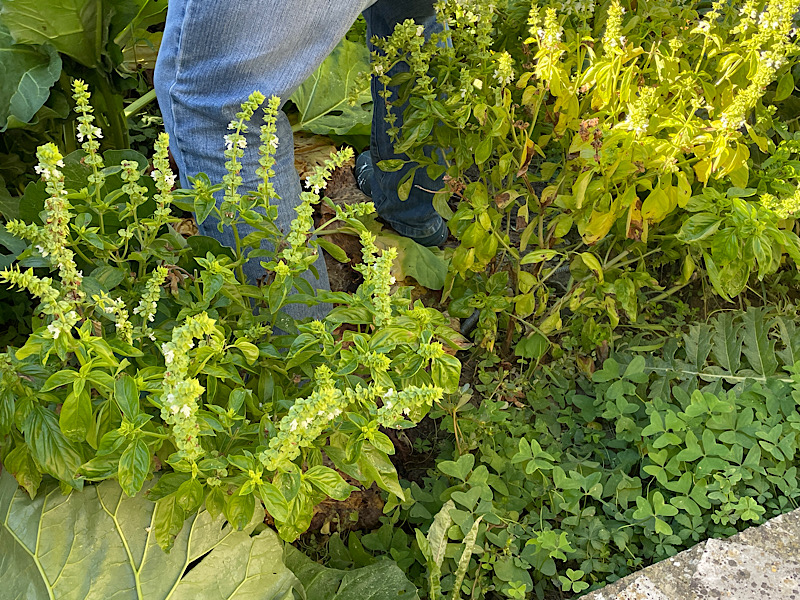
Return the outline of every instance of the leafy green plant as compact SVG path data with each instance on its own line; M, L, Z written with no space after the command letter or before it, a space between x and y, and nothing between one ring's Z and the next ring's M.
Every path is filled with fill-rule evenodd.
M371 590L374 597L397 597L409 600L417 598L416 592L396 565L388 561L346 573L337 572L314 563L290 546L283 544L272 530L263 528L263 507L256 505L244 528L238 532L221 514L214 518L204 509L191 517L168 555L158 547L153 533L158 521L168 517L142 495L131 498L114 482L106 482L64 496L53 482L48 484L34 500L29 499L8 473L0 474L0 533L5 555L0 571L8 582L7 593L11 595L31 594L56 600L70 598L101 599L115 596L159 600L183 598L242 600L246 598L293 598L292 591L309 600L345 600L363 597L364 590ZM64 527L81 523L80 527Z
M365 548L392 557L431 598L442 592L454 597L547 597L554 588L577 594L624 575L655 560L661 560L709 536L723 536L796 507L800 496L795 464L798 448L799 335L792 319L754 308L745 312L723 313L707 323L690 325L681 336L667 338L658 357L621 350L588 378L576 376L570 360L552 363L540 376L526 383L522 397L505 378L524 378L526 358L510 374L485 366L473 400L459 405L445 400L431 412L454 437L454 443L442 445L436 468L421 482L406 483L409 501L389 504L383 530L361 538ZM404 521L417 528L416 544L405 542L399 527Z
M154 524L153 537L168 549L188 517L204 506L214 519L221 512L237 529L246 526L257 500L264 503L283 539L293 540L308 528L316 504L327 497L343 500L353 490L340 473L405 498L389 456L395 447L381 428L410 428L443 393L457 389L461 362L444 350L465 343L439 312L412 301L409 290L390 291L393 248L379 253L372 236L357 217L373 210L370 204L335 209L338 220L361 232L364 281L355 294L317 293L303 276L316 259L319 244L310 214L332 169L348 159L348 152L338 153L309 180L315 191L305 192L290 230L285 236L274 226L272 171L278 98L270 99L261 131L260 186L248 195L240 193L240 162L251 116L265 99L256 92L243 107L226 138L228 173L219 184L200 174L179 202L192 206L200 222L213 212L235 232L236 248L226 249L210 238L183 239L171 228L174 176L169 169L166 135L159 137L151 178L141 179L148 162L134 153L99 153L98 133L85 84L74 82L82 151L63 157L52 143L40 148L38 168L46 184L42 224L11 220L6 230L31 244L0 278L31 293L39 302L34 330L22 347L2 356L0 423L3 463L33 498L45 473L78 490L88 481L117 480L127 496L137 496L156 468L168 470L147 493L163 517ZM335 304L324 322L297 323L281 309L291 302ZM249 285L241 268L246 260L260 259L268 274L264 286ZM213 194L219 191L223 201L217 206ZM252 233L238 235L245 223Z
M737 296L746 288L752 270L757 272L759 281L778 270L784 252L788 252L796 263L800 263L800 240L793 231L779 228L780 216L770 209L742 199L755 193L754 188L744 190L728 189L726 196L708 187L699 197L692 197L686 206L686 210L694 214L685 220L676 236L679 240L690 245L698 261L702 260L711 283L718 294L726 299Z

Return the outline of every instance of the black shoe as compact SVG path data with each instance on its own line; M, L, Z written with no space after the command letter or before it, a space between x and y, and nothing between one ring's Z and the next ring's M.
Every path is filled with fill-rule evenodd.
M440 221L439 227L436 232L423 238L419 238L411 237L415 242L423 246L430 247L441 247L447 239L449 234L447 224L442 218L437 216Z
M370 152L366 151L358 155L355 164L354 172L358 189L368 197L372 198L372 181L374 169Z
M356 157L354 172L358 189L368 197L372 198L372 187L374 168L371 155L369 151L365 151ZM406 236L423 246L429 247L442 246L448 238L448 230L447 223L440 217L436 215L439 221L437 229L433 234L420 238L410 236Z

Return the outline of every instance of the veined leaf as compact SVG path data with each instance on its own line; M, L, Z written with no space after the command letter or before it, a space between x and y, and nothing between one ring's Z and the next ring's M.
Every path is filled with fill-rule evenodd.
M800 332L795 325L794 321L781 317L776 320L784 348L776 353L781 359L786 366L793 366L796 362L800 361Z
M722 313L717 319L714 325L714 330L712 352L714 359L725 369L732 374L736 373L739 369L743 341L739 333L740 325L735 322L731 313Z
M300 111L300 120L292 129L327 135L333 134L348 135L369 134L372 115L372 99L369 85L362 84L369 78L359 78L360 73L369 71L369 54L364 44L360 44L343 39L319 67L312 76L307 79L290 98ZM352 96L356 96L356 106L351 106L349 100Z
M452 521L450 513L455 507L453 500L448 500L434 518L426 538L428 552L425 553L427 561L431 600L435 600L441 596L441 585L440 581L441 569L444 560L448 542L448 536L447 532Z
M465 537L464 542L465 547L457 567L451 600L460 600L461 596L461 585L468 569L472 554L476 544L476 540L482 517L478 517Z
M235 531L221 516L213 520L205 510L189 518L168 555L158 547L153 533L155 505L142 494L128 499L115 482L110 481L64 496L56 484L51 484L33 500L29 499L8 473L0 474L0 546L3 550L0 572L5 597L62 600L106 600L110 598L132 598L145 600L262 600L283 598L299 587L299 581L283 563L283 545L271 529L251 538L252 531L263 516L263 511L256 510L245 531ZM188 566L199 559L190 572Z
M284 562L303 583L306 600L419 600L417 590L394 561L385 560L360 568L346 571L328 568L310 559L291 545L285 545Z
M392 274L398 281L402 281L407 276L413 277L419 284L431 290L439 290L443 288L448 269L448 264L446 260L428 248L420 245L408 238L382 230L377 237L376 242L379 248L397 247L398 256L392 267Z
M700 324L691 327L688 334L684 335L687 361L701 371L708 357L712 347L711 340L711 327L706 324Z
M16 43L32 44L36 45L49 44L60 52L69 56L88 67L96 67L100 58L102 35L98 28L102 26L102 19L98 19L98 13L102 8L102 3L95 0L55 0L44 3L37 0L4 0L0 14Z
M763 309L752 307L747 310L743 317L745 332L743 352L751 366L758 374L766 377L774 374L778 365L774 347L775 341L768 338L769 326L766 322Z
M4 58L0 62L0 131L5 131L11 116L22 122L30 121L47 100L50 94L50 88L60 76L62 62L57 53L50 47L32 47L15 43L8 29L0 22L0 50Z

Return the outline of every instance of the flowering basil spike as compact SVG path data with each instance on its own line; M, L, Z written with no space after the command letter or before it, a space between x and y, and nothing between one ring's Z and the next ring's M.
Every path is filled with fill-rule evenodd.
M53 320L48 326L46 335L55 340L62 333L69 333L79 319L76 307L85 298L80 286L84 275L77 268L73 252L69 248L69 226L72 215L64 183L64 175L60 170L64 165L62 156L54 144L48 142L37 150L38 165L34 169L44 179L49 196L45 201L45 213L44 226L40 228L11 220L6 226L7 231L31 241L42 256L48 259L51 265L59 270L60 290L55 287L51 278L37 278L31 270L24 273L17 267L4 270L0 275L3 281L27 290L42 301L40 312L52 316Z
M199 441L199 426L197 422L197 401L204 391L197 379L187 377L189 367L191 363L189 352L195 345L194 339L204 340L198 345L209 347L216 352L221 352L224 346L223 334L217 329L215 320L210 318L205 312L194 316L187 317L183 325L173 330L172 341L162 344L166 370L164 375L161 399L161 417L165 422L173 427L173 434L178 451L188 460L192 461L202 456L203 451Z
M260 461L268 471L285 470L287 464L299 456L302 448L312 447L321 434L342 414L349 401L341 391L335 388L331 370L326 365L321 365L315 370L317 389L307 398L298 399L279 423L277 434L269 440L268 449L261 453Z

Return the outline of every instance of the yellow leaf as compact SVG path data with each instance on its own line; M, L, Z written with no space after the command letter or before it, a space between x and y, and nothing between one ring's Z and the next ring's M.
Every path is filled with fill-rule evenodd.
M562 326L562 321L559 313L556 312L543 320L539 326L541 332L546 335L554 331L559 330Z
M692 192L691 184L689 183L688 178L684 172L680 171L677 175L677 191L678 189L677 200L678 206L682 208L686 206L691 196Z
M658 184L644 201L642 207L642 217L652 223L656 223L661 221L674 209L677 204L677 190L670 185L666 189L662 188L662 183L660 179Z
M699 161L695 164L694 169L698 179L701 183L706 184L710 174L711 160L707 158Z
M575 209L581 209L586 194L586 190L592 178L594 171L590 169L581 173L578 177L572 189L575 199Z
M579 224L579 232L582 235L584 242L591 245L595 243L607 235L618 216L620 202L619 198L615 198L612 202L610 193L606 193L603 197L595 206L603 207L608 204L608 208L604 210L593 210L590 216L588 223L582 227Z
M595 275L601 284L604 280L602 267L598 259L595 255L590 252L584 252L579 254L580 258L584 263Z

